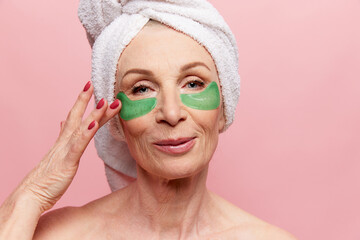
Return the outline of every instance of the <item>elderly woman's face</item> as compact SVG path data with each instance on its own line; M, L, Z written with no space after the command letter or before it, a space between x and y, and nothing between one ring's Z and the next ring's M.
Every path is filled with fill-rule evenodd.
M120 119L130 151L139 166L149 173L169 179L181 178L190 176L201 171L209 162L216 148L219 131L224 127L225 121L222 108L222 99L219 108L211 110L199 110L190 108L183 104L180 98L180 94L188 94L202 92L213 80L219 85L216 68L210 54L194 40L186 35L160 24L145 26L126 48L119 59L115 93L122 91L132 100L156 97L157 101L156 107L150 112L142 116L127 121Z

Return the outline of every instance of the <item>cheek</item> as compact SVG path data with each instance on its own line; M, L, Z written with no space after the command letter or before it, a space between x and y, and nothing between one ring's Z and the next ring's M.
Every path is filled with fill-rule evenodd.
M199 111L192 116L195 124L197 125L197 129L201 132L200 137L198 143L199 143L196 154L196 158L198 158L198 163L202 166L209 163L216 149L218 142L218 138L219 132L218 128L219 114L222 112L218 109L214 110L206 111Z
M121 119L121 123L124 133L126 140L131 151L139 147L137 146L141 145L144 139L145 133L152 127L148 125L150 121L144 116L144 117L137 118L127 121Z
M142 163L141 159L146 159L148 158L148 154L147 150L148 146L146 144L146 140L145 136L147 136L146 133L149 129L150 127L148 126L149 121L147 120L146 122L146 117L144 116L142 117L141 117L126 121L122 119L121 120L121 125L122 125L126 141L130 152L132 156L138 164L142 165Z
M221 120L222 108L220 107L214 110L204 111L196 111L196 113L192 115L193 119L197 126L197 127L202 133L201 135L203 136L202 143L205 144L201 147L205 149L205 151L206 155L212 155L216 148L218 141L218 136L220 131L219 127L221 127L221 124L219 124ZM206 156L206 158L210 157Z
M121 123L129 150L132 156L139 166L140 166L144 169L150 169L154 168L159 167L157 161L156 162L157 157L149 144L153 140L152 138L153 134L156 130L156 126L152 125L154 121L151 121L151 113L149 116L145 116L137 118L127 121L121 119Z
M203 134L208 136L209 137L213 135L218 135L219 129L218 130L219 124L219 115L221 112L219 108L218 109L212 110L197 110L192 112L191 116L194 122Z
M137 118L135 119L126 121L121 119L121 124L124 130L124 133L130 137L133 137L141 135L141 131L142 133L145 129L144 126L144 121L142 121L142 118Z

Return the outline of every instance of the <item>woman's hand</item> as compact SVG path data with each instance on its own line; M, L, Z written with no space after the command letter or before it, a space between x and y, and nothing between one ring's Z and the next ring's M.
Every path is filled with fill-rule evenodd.
M109 106L105 99L101 99L95 108L88 117L82 120L84 113L93 93L93 87L89 81L85 86L68 115L66 121L61 122L61 130L58 139L52 148L38 165L27 177L24 181L25 190L30 192L39 204L43 211L50 209L60 198L68 188L74 177L78 168L80 159L88 144L100 127L111 118L115 116L120 111L120 102L118 99Z
M61 123L61 130L59 136L54 145L41 161L25 178L17 188L5 201L0 210L0 225L4 224L0 229L0 238L4 236L12 236L3 232L11 230L5 227L9 217L15 212L19 214L20 211L15 210L25 204L32 208L32 212L37 212L39 216L34 219L38 219L43 212L49 209L58 201L68 188L74 177L78 168L80 159L88 144L95 134L98 129L110 119L120 112L121 102L117 99L109 106L105 99L100 100L95 109L83 120L84 113L93 93L93 87L89 81L78 97L66 120ZM17 219L21 218L21 216L17 216ZM36 227L37 220L34 227Z

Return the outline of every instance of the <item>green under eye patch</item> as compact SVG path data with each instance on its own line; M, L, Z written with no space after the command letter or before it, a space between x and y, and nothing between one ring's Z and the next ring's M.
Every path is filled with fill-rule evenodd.
M217 82L211 82L204 91L198 93L190 94L181 94L180 97L183 104L191 108L201 110L211 110L215 109L219 106L220 102L220 95L218 87L216 83Z
M120 113L120 117L125 120L130 120L144 115L148 113L153 109L154 109L157 103L157 99L155 98L147 98L139 100L135 100L133 101L128 98L123 92L119 92L117 95L117 99L119 99L122 103L122 105Z
M180 94L180 97L183 104L191 108L199 110L212 110L217 108L220 104L220 95L218 87L216 82L211 82L208 86L204 91L198 93L188 94ZM117 98L122 102L122 107L120 113L120 117L125 120L130 120L144 115L152 111L155 107L157 103L157 98L149 98L138 100L131 101L122 91L117 94Z

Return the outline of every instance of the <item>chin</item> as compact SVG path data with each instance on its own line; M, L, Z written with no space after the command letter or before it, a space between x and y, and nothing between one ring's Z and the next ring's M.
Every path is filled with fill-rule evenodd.
M171 180L192 177L205 170L207 170L210 159L199 158L199 157L196 158L189 156L184 155L184 156L165 158L157 158L157 164L153 166L143 166L142 168L149 173L153 175L159 176L159 177Z

